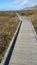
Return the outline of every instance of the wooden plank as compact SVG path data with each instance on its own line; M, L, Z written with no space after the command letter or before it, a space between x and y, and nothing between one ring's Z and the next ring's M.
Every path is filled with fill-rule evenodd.
M10 60L9 65L37 65L37 42L34 34L31 26L30 21L29 21L22 17L19 17L22 21L23 22L18 36L15 47Z

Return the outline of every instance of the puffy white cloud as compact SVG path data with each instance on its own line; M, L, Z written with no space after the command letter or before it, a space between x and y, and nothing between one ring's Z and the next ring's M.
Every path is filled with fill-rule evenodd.
M27 4L28 2L28 0L14 0L12 3L13 5L22 6Z
M15 5L19 5L21 2L21 0L14 0L12 3Z
M19 5L23 6L29 3L28 2L27 0L24 1L20 3L22 4Z

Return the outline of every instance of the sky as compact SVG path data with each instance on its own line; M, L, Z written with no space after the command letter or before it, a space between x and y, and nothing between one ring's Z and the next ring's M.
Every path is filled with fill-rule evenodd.
M4 11L9 10L7 11L12 10L18 10L25 9L27 7L31 7L37 5L37 0L0 0L0 11Z

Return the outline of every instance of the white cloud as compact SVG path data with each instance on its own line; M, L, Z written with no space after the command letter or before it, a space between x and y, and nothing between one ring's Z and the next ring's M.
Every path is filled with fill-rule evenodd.
M22 6L27 4L28 2L28 0L14 0L12 3L13 5Z
M19 5L21 2L21 0L14 0L13 3L15 5Z
M22 2L21 3L20 5L22 6L27 4L29 2L27 0Z

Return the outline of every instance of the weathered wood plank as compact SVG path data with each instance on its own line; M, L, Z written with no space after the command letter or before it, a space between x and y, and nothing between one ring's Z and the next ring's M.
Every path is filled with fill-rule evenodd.
M9 65L37 65L37 42L35 38L35 36L32 29L30 22L30 21L27 20L22 17L19 17L22 21L23 22L18 36L15 47L10 60Z

